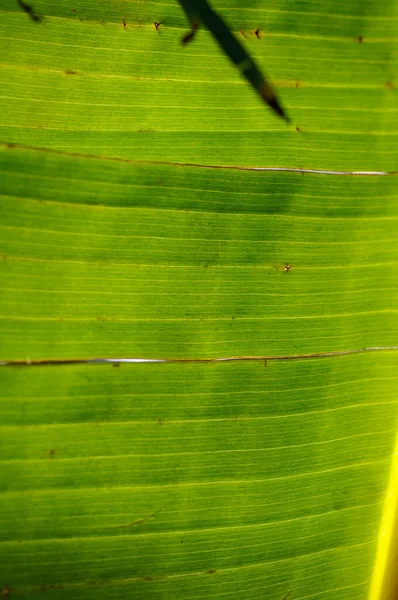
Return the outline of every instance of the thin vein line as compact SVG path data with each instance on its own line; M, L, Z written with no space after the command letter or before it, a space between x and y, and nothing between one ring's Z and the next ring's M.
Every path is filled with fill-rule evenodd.
M319 551L296 555L259 562L245 564L218 569L218 573L223 572L242 572L242 570L255 570L281 563L284 564L291 562L296 563L303 559L311 559L316 556L336 553L340 551L350 551L353 549L365 548L371 544L368 541L357 544L343 545L323 549ZM104 585L104 581L107 585L124 584L128 584L145 580L145 576L135 576L116 579L85 582L77 582L67 583L49 587L49 589L74 589L83 588L89 585ZM201 576L205 574L204 570L182 573L174 573L163 575L154 575L153 579L164 580L177 579L189 577ZM43 586L32 585L30 586L22 586L21 589L32 591L39 589L43 592Z
M273 239L266 240L262 239L207 237L177 237L169 235L142 235L128 234L130 235L107 233L96 233L84 230L85 236L103 239L106 238L113 238L127 240L159 240L162 242L182 242L186 243L197 242L205 243L209 247L212 243L243 244L253 244L274 245L283 240ZM6 224L0 223L0 228L5 230L34 232L42 234L65 236L81 236L81 231L77 230L60 230L38 227ZM396 242L396 236L390 239L354 240L334 241L329 240L323 243L328 246L349 245L380 244L390 244ZM312 246L320 246L320 241L305 241L298 239L296 240L284 240L284 244ZM79 248L83 249L92 248L93 246L86 247L79 244ZM177 225L172 227L179 230L185 228ZM213 249L201 251L203 252L214 253ZM44 243L35 245L47 245L47 242ZM165 253L164 248L161 253ZM77 204L74 206L83 206Z
M243 212L235 211L225 211L225 200L218 200L216 196L225 195L231 198L231 191L214 188L184 187L180 185L167 185L167 191L172 190L181 193L194 191L203 194L214 194L215 198L208 200L201 199L202 204L219 205L223 208L222 217L239 217L243 216L255 218L262 217L267 218L271 215L283 219L295 219L305 221L316 221L325 220L337 222L357 221L362 222L370 221L373 225L375 221L394 221L398 219L398 214L385 215L373 214L366 216L361 215L349 216L329 216L311 215L304 213L291 213L277 212L267 213L254 210ZM31 173L27 174L19 171L5 169L0 165L1 173L5 176L16 176L30 180L46 181L65 184L90 185L103 186L107 188L119 187L124 190L128 189L137 190L155 190L159 187L152 184L144 185L140 184L111 182L97 180L95 181L70 177L56 177L45 174L35 175ZM73 208L80 206L98 211L111 210L131 210L132 205L112 204L91 204L87 202L78 203L70 201L51 199L46 198L46 204L67 206ZM232 195L245 197L245 208L258 208L258 200L263 201L265 197L269 198L285 197L284 193L276 192L258 192L233 190ZM147 213L169 212L181 214L181 208L173 208L161 206L137 205L133 207L135 211L140 211ZM29 202L41 205L44 199L36 196L20 196L16 194L2 194L2 198L6 200ZM320 195L317 190L316 195L312 194L299 193L294 196L312 200L334 200L336 196ZM217 211L200 208L184 208L184 212L194 213L200 215L205 215L209 212L219 214ZM383 201L391 200L396 202L397 194L382 196ZM252 195L254 202L248 204L247 197ZM181 229L191 229L186 225L177 225ZM333 209L339 208L329 203L328 208ZM348 200L355 200L351 195ZM310 206L317 208L316 204ZM380 200L380 191L378 191Z
M279 526L301 521L319 519L323 517L332 515L336 517L336 510L334 509L326 512L309 514L286 519L276 519L263 522L245 524L243 525L231 525L190 529L177 529L166 531L154 531L134 533L129 536L117 534L109 536L114 539L122 537L161 537L174 535L178 537L182 535L201 533L213 533L217 531L225 532L226 530L239 531L246 529L255 531L256 529ZM146 517L130 523L105 527L103 529L114 529L127 528L139 524L152 518L160 512L167 505L164 505ZM351 506L340 510L339 513L350 511L354 511L378 506L380 502L361 505ZM66 538L51 537L49 538L24 539L22 543L33 543L62 540ZM99 536L91 535L72 536L66 539L69 541L76 540L93 540ZM3 546L8 546L16 544L14 540L2 540L0 543Z
M269 484L269 482L278 482L295 479L304 479L316 477L322 478L322 476L349 470L354 469L358 472L360 469L377 467L379 469L380 465L389 464L390 458L373 461L364 461L328 469L308 471L275 477L244 479L233 479L211 480L181 481L173 483L139 483L133 484L129 483L122 485L112 485L109 481L105 487L102 485L74 488L73 493L80 492L98 490L109 492L111 490L115 492L122 491L131 490L132 492L154 490L162 491L165 490L178 490L182 488L213 488L220 486L223 490L226 486L233 485L235 490L237 486L258 486L258 484ZM56 488L52 487L45 487L38 489L34 487L26 487L15 490L2 492L3 494L24 495L53 493L55 488L58 493L69 493L72 489L67 487L62 487L58 485Z
M162 161L138 160L99 156L72 152L66 152L61 150L4 142L0 141L0 145L9 150L16 149L30 150L40 152L44 152L66 156L125 163L130 164L146 164L188 168L217 169L262 172L290 172L298 174L332 175L343 176L398 176L398 171L352 171L334 170L316 169L296 167L270 166L265 167L261 166L216 165L210 165L190 163L178 163Z
M256 13L262 13L265 15L269 13L280 15L318 16L325 19L332 18L347 20L357 19L356 15L340 13L321 12L293 10L289 10L266 8L258 8L238 7L224 6L219 8L220 10L237 11L241 11L243 10ZM365 20L380 21L394 21L398 19L393 16L383 16L385 15L376 16L370 15L372 16L361 16L361 19ZM57 20L65 20L75 22L76 20L71 17L60 17L56 15L46 14L46 18ZM4 9L0 11L10 16L10 15L15 16L15 11ZM162 1L162 6L175 8L175 4ZM114 21L110 19L105 23L112 25L120 25L120 21ZM93 23L98 24L98 20L89 19L85 19L85 23ZM157 2L147 0L147 4L158 6ZM143 27L133 23L129 24L130 27ZM169 29L174 29L175 27L168 25ZM18 16L23 15L24 14L18 11ZM236 34L239 30L233 30Z
M294 444L288 445L238 449L240 448L231 448L220 450L209 450L178 452L160 453L161 454L147 453L95 455L77 456L70 456L66 458L58 458L57 461L67 463L83 461L99 460L118 460L132 458L144 458L149 459L153 458L158 459L169 457L216 455L220 454L257 453L262 453L279 450L303 448L307 448L310 446L323 446L360 438L374 436L379 436L379 440L382 436L389 434L394 434L397 430L395 429L363 433L338 438L334 438L301 444ZM0 464L31 463L43 462L49 460L46 458L27 458L12 458L0 459ZM210 436L195 436L195 440L199 440ZM179 441L185 437L178 437ZM8 429L14 426L6 426ZM372 448L377 448L381 445L379 445ZM188 437L192 439L192 435ZM309 413L304 413L305 416ZM241 436L246 438L247 436Z
M149 77L118 74L113 74L102 72L84 72L80 71L75 74L98 79L124 79L139 82L143 81L148 82L157 82L185 84L186 83L215 85L219 87L220 83L239 86L248 84L240 80L222 80L222 82L218 79L195 79L163 77L157 77L153 76ZM324 82L300 81L301 87L328 89L380 90L380 85L350 84ZM60 74L64 75L65 71L62 69L52 69L35 66L16 64L0 63L0 68L16 70L15 69ZM390 108L384 109L376 109L339 107L339 111L344 111L348 110L355 111L370 111L389 112L395 110ZM274 80L274 84L279 88L286 87L296 87L296 80ZM314 107L303 106L300 108L308 108L313 109ZM250 109L246 106L245 111ZM17 83L13 81L13 86ZM258 110L254 108L250 110ZM33 87L39 87L38 85Z
M57 365L80 364L109 364L132 363L216 363L246 361L276 361L299 360L326 358L359 354L370 352L397 351L398 346L374 346L355 349L313 353L287 355L255 356L242 356L199 358L154 358L124 357L115 358L109 357L73 358L33 359L28 358L24 360L4 360L0 361L0 366L44 366Z

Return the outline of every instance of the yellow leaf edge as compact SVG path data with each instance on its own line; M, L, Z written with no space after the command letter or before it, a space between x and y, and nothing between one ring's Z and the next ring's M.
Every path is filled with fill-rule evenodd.
M368 600L395 600L398 596L398 579L396 570L398 555L398 431L397 433L392 461L391 470L378 537L376 558L371 581L369 596Z

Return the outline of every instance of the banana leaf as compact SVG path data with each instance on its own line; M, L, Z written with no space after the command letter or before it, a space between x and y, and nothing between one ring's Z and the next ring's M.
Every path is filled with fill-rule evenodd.
M398 213L396 103L397 67L397 6L394 0L333 2L234 0L211 3L273 86L292 120L289 125L273 114L225 55L210 32L203 27L190 45L180 45L188 23L178 2L87 1L80 4L36 0L28 11L12 0L0 0L1 68L0 155L0 415L0 587L3 597L33 599L167 599L380 600L395 599L398 483L397 402L398 329L397 310Z

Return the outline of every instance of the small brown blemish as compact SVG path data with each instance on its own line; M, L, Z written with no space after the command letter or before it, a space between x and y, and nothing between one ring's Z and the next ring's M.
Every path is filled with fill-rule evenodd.
M161 24L161 22L155 22L153 23L156 30L158 30Z
M209 574L213 574L217 573L217 570L213 569L210 569L206 572Z
M299 134L301 132L301 128L298 126L296 126L296 130Z
M76 13L77 12L76 9L72 8L72 10L71 8L72 12Z
M289 272L292 267L292 265L291 265L287 263L286 263L283 269L285 272Z
M181 39L181 43L184 45L192 41L192 40L195 36L196 32L194 29L189 32Z
M356 39L359 44L362 44L364 40L363 41L363 37L362 35L358 35Z
M164 419L160 418L158 418L158 424L162 425L164 423Z
M258 27L254 32L254 35L258 38L256 39L261 39L261 31Z
M127 26L126 21L125 19L122 20L123 27L125 30Z
M2 597L6 597L10 595L10 591L8 587L5 587L2 591Z
M52 449L50 449L48 453L49 457L53 457L55 453L55 451L52 447Z
M297 88L301 87L301 83L298 81L296 81L295 87Z
M242 30L240 30L240 34L246 39L247 39L247 37L244 31Z
M40 587L41 592L42 591L57 590L62 590L66 587L64 585L60 585L53 584L49 585L44 585Z
M71 69L68 69L63 72L67 75L78 75L78 72Z
M395 86L394 85L391 81L387 81L385 85L386 85L387 89L392 90L392 91L395 90Z
M118 363L113 363L113 368L118 368L120 367L120 363L116 362Z
M151 514L143 518L133 522L127 524L123 524L118 526L115 527L117 528L128 528L130 527L139 525L151 519L157 515L164 507L165 506L162 506L159 508Z

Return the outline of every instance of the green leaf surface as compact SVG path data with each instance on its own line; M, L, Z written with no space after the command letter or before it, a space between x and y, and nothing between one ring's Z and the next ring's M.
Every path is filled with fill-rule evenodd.
M362 178L210 169L137 164L82 158L18 149L3 149L1 170L4 183L1 222L3 253L2 327L1 356L10 359L68 358L98 356L126 356L199 358L239 355L280 355L335 351L372 346L394 346L398 337L396 264L398 252L396 233L398 210L395 177Z
M1 541L2 577L20 598L198 598L215 597L280 599L292 588L295 597L364 599L369 582L395 430L396 403L391 383L396 380L396 357L382 355L297 363L202 365L139 365L116 368L99 366L38 368L1 371L9 397L2 399L3 422L1 439L3 480Z
M397 170L397 32L398 16L396 0L335 2L325 0L314 5L301 1L274 0L270 2L228 0L214 5L272 81L293 122L289 127L268 110L226 57L208 32L200 31L191 45L181 47L181 38L187 29L186 18L178 2L128 2L121 0L79 3L75 6L65 0L56 3L36 0L33 7L43 18L41 23L33 23L13 0L0 0L2 49L0 72L0 140L97 155L225 165L267 165L356 170Z
M397 13L395 0L330 2L231 0L213 3L271 79L295 123L289 128L268 111L204 30L190 47L179 44L187 21L177 2L34 2L33 9L44 19L37 24L11 0L0 0L1 65L0 156L0 360L25 362L25 366L0 366L0 593L11 598L62 600L225 600L365 600L380 561L380 535L397 429L397 266L398 178L394 175L357 176L235 168L254 166L389 172L397 170L396 129ZM164 358L164 363L35 365L35 361L94 358ZM199 360L245 356L255 359L208 363Z
M364 599L370 581L396 429L396 353L375 353L299 361L205 364L84 365L1 369L2 522L0 529L4 585L10 585L16 597L85 598L196 598L219 597L280 599L292 589L296 598ZM394 228L397 220L395 177L363 178L207 169L92 159L4 146L1 156L3 188L1 223L2 239L1 356L10 360L107 356L204 358L247 354L276 356L393 345L397 338Z

